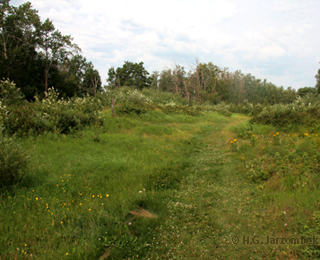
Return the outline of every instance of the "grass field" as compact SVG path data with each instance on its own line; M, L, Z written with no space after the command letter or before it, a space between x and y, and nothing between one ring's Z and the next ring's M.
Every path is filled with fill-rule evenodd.
M29 170L22 184L0 194L0 259L247 259L320 259L320 247L313 242L306 245L276 242L272 239L283 238L287 239L320 236L319 151L320 138L315 134L286 134L277 129L247 123L248 117L237 115L228 118L213 112L192 117L185 115L167 115L156 111L139 116L110 117L110 111L104 111L104 126L97 125L68 135L47 134L25 137L17 140L29 154ZM266 244L269 236L270 243Z

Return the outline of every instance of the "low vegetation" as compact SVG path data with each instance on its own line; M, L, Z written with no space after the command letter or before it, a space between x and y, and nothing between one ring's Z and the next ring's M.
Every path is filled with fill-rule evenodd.
M277 113L279 106L262 107L248 103L241 107L228 104L188 106L180 97L165 92L162 99L157 99L161 92L129 90L125 88L120 92L112 91L103 95L62 100L52 88L46 94L47 98L29 103L18 98L2 98L1 113L2 136L1 143L1 176L0 205L1 259L189 259L199 258L204 259L307 259L320 257L319 245L315 243L300 243L306 239L316 239L319 232L319 147L320 141L318 128L307 124L281 125L257 121L258 117L270 118ZM299 111L306 111L314 105L307 105L304 98L292 105L302 107ZM11 83L5 82L11 89L12 97L20 95ZM271 239L286 239L287 243L265 243ZM117 102L112 117L111 97ZM241 109L246 115L231 113ZM266 114L266 109L273 110L273 114Z

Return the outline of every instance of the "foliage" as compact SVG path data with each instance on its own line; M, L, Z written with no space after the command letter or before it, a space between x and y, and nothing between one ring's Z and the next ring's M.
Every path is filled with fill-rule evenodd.
M47 91L49 87L54 86L60 93L61 97L70 97L89 93L94 94L101 89L101 80L97 70L94 70L92 63L87 63L85 59L77 53L81 50L76 44L72 43L72 39L70 35L62 35L60 31L56 29L52 22L48 18L42 23L37 10L33 9L31 3L27 2L17 7L10 5L9 2L0 6L0 10L1 18L0 23L1 27L0 34L0 76L15 82L25 96L27 100L33 100L35 95L42 95L43 91ZM79 70L84 70L83 74L79 73Z
M92 64L90 62L90 66L86 72L85 71L83 82L83 94L87 94L96 95L98 91L101 91L102 89L101 77L100 76L98 70L94 69Z
M253 115L251 122L266 124L279 127L284 127L289 128L298 125L310 127L316 127L320 118L319 110L320 106L319 99L318 97L314 98L310 97L308 95L304 98L297 98L296 101L291 104L284 105L282 104L278 104L271 106L265 106L261 112Z
M305 246L301 241L302 237L309 237L317 236L319 227L318 201L320 184L319 171L320 167L319 162L320 157L319 148L320 140L318 134L311 134L303 128L300 128L298 133L287 134L280 132L275 132L274 128L264 126L264 130L260 131L262 126L253 125L252 129L247 129L246 134L234 131L242 127L238 126L232 130L239 136L246 137L237 140L236 149L233 141L230 142L230 150L234 152L234 159L239 164L236 168L237 174L239 178L243 178L251 183L254 199L250 200L250 204L261 205L265 205L260 209L256 208L251 223L253 222L255 226L255 232L259 233L257 229L271 234L275 234L276 230L285 230L285 234L281 235L287 238L299 238L298 247L294 247L293 243L287 244L286 255L295 255L300 259L319 258L319 244L312 244ZM243 129L246 124L243 124Z
M141 90L146 87L150 86L150 81L148 77L149 74L147 70L143 67L143 62L137 63L126 61L122 67L119 67L115 70L113 67L109 69L108 73L108 77L109 76L107 80L109 83L110 88L119 88L124 86L128 86Z
M175 106L162 106L144 103L136 102L126 102L116 106L116 113L120 115L123 114L135 114L139 116L148 112L155 111L161 111L165 113L166 114L185 114L191 116L195 116L200 115L202 109L201 107L197 107Z
M79 50L78 46L72 43L72 39L70 35L65 36L61 34L61 32L55 29L55 27L50 19L46 19L43 23L39 25L38 30L37 46L39 50L38 51L38 55L42 58L44 66L44 73L45 83L44 89L46 93L48 91L48 87L49 71L54 64L60 64L67 60L72 53Z
M99 101L92 97L88 96L84 98L73 98L69 100L58 99L58 93L52 88L45 93L46 98L41 101L37 99L32 103L25 103L22 105L17 104L10 106L1 105L0 118L3 124L6 133L10 135L16 133L20 136L24 135L31 131L34 134L39 134L47 131L59 133L64 133L69 132L72 130L78 130L86 126L94 124L97 120L100 121L99 116L99 110L101 110L102 106Z
M59 94L55 89L51 88L45 94L45 98L41 100L38 98L33 102L27 102L20 104L15 102L8 106L2 103L0 113L1 122L3 122L6 133L10 135L17 133L18 137L31 131L33 135L45 132L67 133L74 130L78 130L86 126L95 124L98 120L102 124L101 117L101 110L111 105L111 99L115 99L115 110L116 114L134 114L141 115L150 112L161 112L165 114L179 114L183 115L196 116L206 111L213 111L212 107L186 106L187 101L180 96L171 93L148 89L141 91L127 87L123 87L120 91L116 90L91 96L88 95L82 98L76 97L68 99L59 98ZM228 111L218 111L227 116L231 115Z
M313 87L306 87L302 88L299 88L297 92L297 96L298 95L301 97L303 97L307 95L312 95L317 94L318 90L317 92L317 88Z
M101 91L102 91L102 85L100 76L97 70L93 66L92 62L88 62L86 58L79 54L71 56L71 59L67 60L63 63L63 70L59 72L58 76L55 80L55 89L59 90L60 96L65 98L68 97L78 96L82 97L88 95L95 95Z
M0 188L7 187L15 184L19 184L21 180L27 173L27 156L25 151L13 140L7 138L3 136L2 132L0 132Z
M26 54L29 50L32 57L36 42L35 38L37 27L41 22L36 10L31 9L31 3L27 2L18 7L10 6L8 0L6 4L1 4L0 9L0 28L1 26L0 38L1 48L0 53L1 57L0 62L2 77L10 78L15 69L22 69L28 60L29 57Z
M230 110L230 105L228 105L223 102L222 102L218 104L213 106L207 106L205 104L202 106L206 107L210 111L215 111L222 115L226 116L227 117L231 117L232 115L232 114Z
M120 90L125 85L135 87L133 88L142 89L150 85L152 89L157 89L166 92L177 94L184 98L188 104L195 103L202 104L207 103L215 105L222 101L229 103L234 105L234 110L243 113L250 113L253 108L248 107L248 103L252 106L259 104L288 104L294 101L296 97L296 91L290 87L286 89L282 87L278 88L273 84L256 78L250 74L245 75L240 71L230 72L225 68L223 69L211 63L198 63L195 68L187 72L185 71L184 67L177 65L172 69L168 68L160 72L154 71L149 78L140 76L147 84L142 87L137 87L132 78L136 74L134 69L131 73L129 69L139 65L130 62L126 62L123 68L110 68L108 74L109 89L116 89Z
M24 98L24 97L19 88L16 88L16 86L12 81L11 83L8 79L6 80L2 79L4 80L0 80L0 99L3 105L8 105L19 104Z
M280 135L278 132L272 135L272 143L263 148L264 150L264 155L260 157L257 157L247 162L246 167L249 168L248 176L253 182L267 181L270 177L285 178L291 179L290 186L284 187L283 188L293 189L299 187L314 185L314 178L318 175L320 167L319 163L320 155L318 145L320 141L317 135L311 135L307 133L300 137L296 135ZM260 136L259 143L263 140Z
M174 106L178 105L179 106L183 105L183 106L188 104L188 101L181 96L181 95L159 90L146 88L141 91L136 89L133 89L129 87L123 87L119 90L113 90L102 95L101 96L102 99L107 99L108 105L111 105L110 101L113 97L115 104L119 104L125 102L134 102L150 104L158 105L163 106Z
M141 93L150 99L153 104L168 106L181 105L185 106L188 105L188 100L185 99L180 93L176 93L176 94L164 91L145 88L146 89L143 89Z
M159 81L157 85L158 85L160 90L165 91L173 90L174 89L174 85L173 74L171 69L165 69L167 70L163 70L159 75Z

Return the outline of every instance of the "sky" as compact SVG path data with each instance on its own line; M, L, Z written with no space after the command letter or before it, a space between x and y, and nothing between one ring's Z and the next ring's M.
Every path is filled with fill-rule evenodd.
M201 64L210 62L222 68L227 68L231 71L241 70L245 74L249 73L257 78L264 79L278 86L298 88L305 87L314 87L316 83L315 76L320 66L320 0L199 0L195 1L187 0L164 0L160 1L144 0L53 0L29 0L32 4L33 8L39 11L39 15L43 21L47 18L53 21L55 27L65 35L72 35L76 44L82 49L82 55L92 62L101 75L102 81L106 85L107 74L110 67L122 67L125 61L142 62L150 74L154 71L161 71L178 65L183 66L187 70L194 69L197 59ZM10 5L18 6L27 1L19 0L11 0Z

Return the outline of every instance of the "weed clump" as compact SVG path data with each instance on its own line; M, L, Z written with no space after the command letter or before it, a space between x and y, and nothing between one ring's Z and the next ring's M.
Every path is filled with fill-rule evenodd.
M16 184L18 184L25 175L27 171L27 157L26 153L22 149L22 148L11 139L6 138L1 135L0 136L0 188L7 187Z

